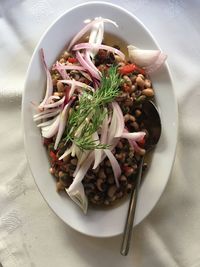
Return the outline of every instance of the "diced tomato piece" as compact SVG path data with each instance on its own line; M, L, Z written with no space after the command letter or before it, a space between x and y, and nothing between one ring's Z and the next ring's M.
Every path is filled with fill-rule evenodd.
M131 86L126 83L124 83L123 86L123 91L126 92L130 92L131 88Z
M77 61L77 59L72 57L70 57L67 59L69 63L76 63Z
M138 142L139 145L144 146L145 142L145 138L144 138L139 141Z
M51 150L50 152L50 156L53 162L56 162L58 159L55 153Z
M123 66L118 69L120 74L123 75L125 75L135 71L137 71L142 74L146 74L145 73L144 69L143 69L139 67L134 64L128 64L124 66Z

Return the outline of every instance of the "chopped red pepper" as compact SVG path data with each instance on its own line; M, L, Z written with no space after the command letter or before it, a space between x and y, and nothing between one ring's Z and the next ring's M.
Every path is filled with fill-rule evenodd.
M67 59L69 63L76 63L77 61L77 59L72 57L70 57Z
M139 141L138 142L139 145L144 146L145 144L145 138L144 138Z
M139 67L134 64L128 64L124 66L123 66L118 69L120 74L124 75L127 74L128 74L132 72L137 71L142 74L146 74L145 73L144 69L143 69Z
M50 153L49 153L51 158L53 162L55 162L59 159L58 158L55 153L51 150Z

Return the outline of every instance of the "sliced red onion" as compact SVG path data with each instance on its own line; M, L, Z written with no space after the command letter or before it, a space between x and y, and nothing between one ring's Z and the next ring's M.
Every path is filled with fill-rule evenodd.
M88 200L86 195L85 194L84 188L82 183L78 183L77 185L76 183L76 186L73 191L69 191L69 189L65 189L71 199L83 210L84 214L88 213L87 212L88 204Z
M44 127L43 126L41 130L42 132L42 136L46 138L50 138L54 136L57 132L59 127L60 117L60 116L59 114L56 118L56 119L52 124L52 125Z
M58 64L60 69L65 70L83 70L85 69L81 66L72 64L68 65L64 65L60 63L56 63ZM55 65L54 69L56 69L57 66ZM68 78L65 79L69 79L69 75Z
M100 82L98 80L94 79L93 78L93 82L95 90L97 90L100 86Z
M123 114L120 107L118 103L114 101L113 103L112 101L113 112L116 112L116 115L118 120L117 121L117 125L118 123L117 127L114 137L120 137L122 134L124 130L124 126L125 127Z
M119 50L113 47L105 45L99 44L82 43L75 45L73 48L74 51L82 50L83 49L99 49L97 50L101 49L106 50L115 54L116 54L122 58L122 60L125 60L125 55Z
M35 119L49 113L55 112L56 111L61 109L57 108L52 108L54 109L50 109L44 110L41 112L34 115L33 114L33 119Z
M79 71L83 76L91 82L93 82L93 81L90 75L85 71Z
M94 151L92 151L87 158L83 163L80 168L75 177L72 183L68 189L68 193L72 193L76 187L77 185L78 184L82 182L80 181L82 181L84 177L91 165L94 160Z
M104 24L103 22L99 22L99 23L94 24L91 31L89 39L89 43L94 44L101 44L103 40L104 32ZM92 49L89 52L89 54L93 59L98 52L98 49Z
M145 68L146 72L150 74L151 73L155 72L159 67L160 69L160 66L164 64L165 60L167 59L167 55L166 55L162 53L161 53L157 59L156 62L155 62L149 66Z
M82 151L81 153L81 151L77 145L75 148L75 153L78 160L80 159Z
M89 150L85 150L79 153L79 159L75 170L73 174L73 177L75 177L80 168L83 163L88 157L88 156L90 153L90 151Z
M64 95L61 99L53 103L48 104L44 104L43 107L44 108L50 108L57 107L63 104L65 100L65 96Z
M69 79L70 77L69 76L63 67L63 65L57 61L55 65L54 63L53 69L58 71L63 79Z
M97 79L98 80L100 80L100 77L99 72L98 72L89 65L88 63L83 57L79 51L76 51L76 57L79 62L92 76L93 77Z
M101 22L107 22L111 23L117 27L119 26L113 21L108 19L100 18L98 18L94 20L89 23L84 27L82 29L80 32L78 32L71 41L67 49L69 51L74 44L86 33L92 28L94 24Z
M118 187L119 187L119 183L118 178L120 177L121 173L121 169L119 164L112 152L108 149L104 149L105 154L106 154L110 161L113 171L115 179L116 185Z
M53 84L51 75L47 67L46 61L45 60L44 51L42 48L40 51L42 63L46 73L47 81L45 96L42 102L40 103L39 108L42 108L43 106L46 102L48 98L52 95L53 91Z
M90 55L88 51L85 51L85 55L84 58L88 65L94 70L95 70L96 74L97 72L99 76L99 81L101 79L101 75L102 75L100 71L98 69L94 64L90 57Z
M113 110L110 126L108 132L108 138L107 142L108 144L112 144L114 138L116 133L117 127L117 118L118 120L117 116L116 111L114 108Z
M54 119L48 120L37 125L37 127L43 127L51 125L56 119L57 118L52 118Z
M47 113L43 115L37 117L32 120L37 121L44 119L50 118L55 116L60 113L61 109L56 109L55 111Z
M52 103L52 100L58 100L61 98L58 96L51 95L47 100L46 104L48 104Z
M76 88L76 85L74 84L76 84L74 79L72 79L71 87L69 93L69 99L71 99L72 95L73 95Z
M134 133L127 132L123 132L121 136L121 138L132 139L130 140L137 141L141 141L144 137L146 134L146 133L141 131L139 132L132 132Z
M72 100L66 105L65 106L61 114L60 115L60 121L58 131L55 142L54 147L55 151L56 150L63 134L66 126L68 113L71 105L72 104Z
M132 62L136 64L141 67L145 67L145 70L148 72L152 72L158 69L165 61L167 57L167 56L160 51L158 50L146 50L140 49L132 45L128 45L129 60Z
M108 127L108 116L107 113L102 124L101 133L100 142L101 144L105 144L107 143ZM102 161L102 157L104 152L102 149L96 149L95 152L95 160L94 164L93 169L96 169ZM107 112L107 109L105 109L105 112Z
M96 90L92 87L84 83L74 80L74 82L71 80L58 80L61 82L65 84L70 84L70 86L73 82L75 85L75 86L79 86L78 87L90 89L90 90L94 91Z
M108 119L107 109L105 107L104 112L106 112L106 114L102 124L101 133L100 143L102 144L106 144L107 143L108 129L109 120Z
M71 156L74 157L76 156L76 144L74 142L72 145L72 149Z
M139 154L144 154L145 153L145 149L141 148L137 143L136 141L129 139L128 140L130 145L133 149L135 151L141 153Z
M101 160L101 157L102 153L101 149L95 149L94 152L94 157L95 157L93 169L97 169L96 168L99 164ZM97 146L100 142L99 137L99 136L97 132L96 131L93 135L93 139L95 142Z
M72 150L72 147L69 148L68 147L62 156L60 156L59 160L61 160L70 154L71 154Z
M140 133L145 133L141 135L141 139L140 137L139 140L135 140L134 138L128 138L129 145L131 146L134 151L138 152L143 153L145 150L138 145L137 142L138 141L140 141L144 138L145 134L146 133L142 132L138 132ZM126 133L129 134L129 132L125 127L124 132L125 135Z

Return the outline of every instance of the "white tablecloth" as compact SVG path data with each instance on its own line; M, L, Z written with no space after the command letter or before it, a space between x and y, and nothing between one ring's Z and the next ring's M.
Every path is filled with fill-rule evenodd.
M85 1L47 0L0 0L0 7L0 120L1 124L0 133L0 261L4 267L53 267L57 266L82 267L98 267L102 266L129 267L200 267L200 162L200 141L199 137L200 127L200 77L199 73L200 51L200 1L196 0L189 1L185 0L116 0L111 1L126 8L138 17L150 30L168 56L168 61L173 77L175 91L179 106L179 135L176 158L172 173L166 189L159 202L151 214L138 226L134 230L134 238L130 252L127 257L122 257L119 252L121 236L107 239L101 239L91 238L80 234L71 229L54 215L41 196L30 173L24 151L20 112L24 81L27 67L34 48L40 37L49 24L59 15L69 8Z

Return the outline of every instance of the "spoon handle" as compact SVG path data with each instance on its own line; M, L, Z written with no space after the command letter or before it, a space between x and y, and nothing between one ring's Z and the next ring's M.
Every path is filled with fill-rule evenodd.
M125 256L127 255L129 250L132 232L134 219L137 201L138 194L141 182L142 173L142 169L144 158L144 156L143 156L140 163L139 170L136 182L136 187L132 189L130 199L128 211L126 221L123 235L123 239L120 252L121 254L121 255Z

